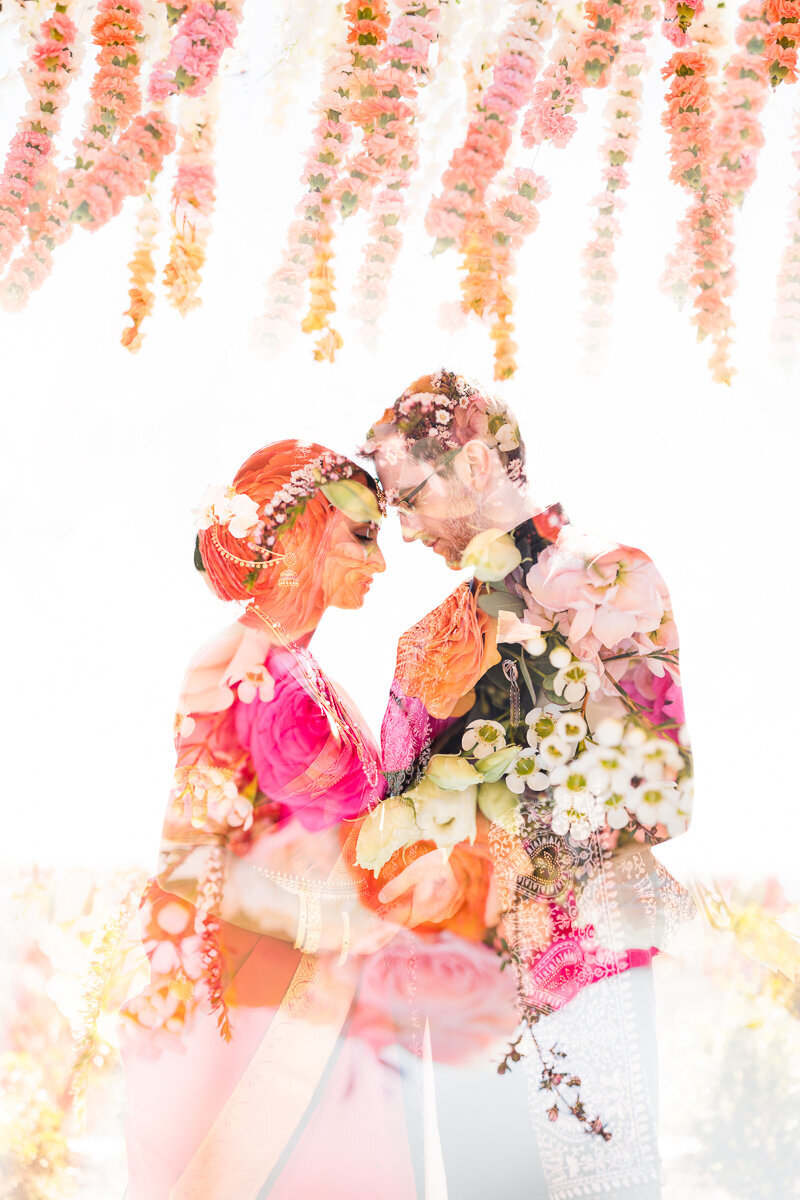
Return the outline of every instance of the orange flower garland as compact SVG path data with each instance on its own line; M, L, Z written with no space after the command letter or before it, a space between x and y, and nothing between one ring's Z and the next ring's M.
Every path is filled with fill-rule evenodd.
M152 312L155 301L155 294L151 287L157 272L154 263L154 242L159 223L159 212L148 191L139 209L136 222L137 244L129 266L131 285L129 290L130 304L124 315L131 318L132 325L123 331L120 344L135 354L140 348L143 340L142 325L146 317Z
M781 81L792 82L797 80L798 52L798 42L800 42L800 0L768 0L765 13L770 26L765 40L764 59L772 86L776 87Z

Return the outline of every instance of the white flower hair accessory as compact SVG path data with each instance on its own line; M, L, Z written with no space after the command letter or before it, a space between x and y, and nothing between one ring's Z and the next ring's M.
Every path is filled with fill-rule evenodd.
M196 527L201 530L207 529L214 524L227 525L233 537L245 538L255 529L259 522L258 504L245 493L238 493L233 486L210 485L197 507L193 509Z
M312 496L320 489L330 503L357 522L379 523L386 510L385 496L380 485L376 485L377 494L360 481L351 478L357 467L346 457L328 451L295 471L262 508L246 493L236 491L235 486L211 485L194 511L196 527L201 530L210 529L212 539L219 553L232 562L257 570L286 559L285 584L293 583L296 578L290 568L294 565L294 555L278 555L272 549L278 537L290 529ZM241 558L220 545L217 529L226 525L233 537L246 540L248 546L259 558Z

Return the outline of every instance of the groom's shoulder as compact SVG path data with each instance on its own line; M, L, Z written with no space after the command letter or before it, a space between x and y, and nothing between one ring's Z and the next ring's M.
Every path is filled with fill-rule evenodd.
M559 530L556 538L547 546L545 554L539 557L579 558L588 563L604 558L609 555L651 562L653 561L648 552L631 541L613 539L607 532L583 527L568 520Z
M469 582L465 581L459 584L456 588L434 607L417 620L409 627L405 636L421 631L429 632L438 627L456 622L461 614L467 609L472 607L472 595Z

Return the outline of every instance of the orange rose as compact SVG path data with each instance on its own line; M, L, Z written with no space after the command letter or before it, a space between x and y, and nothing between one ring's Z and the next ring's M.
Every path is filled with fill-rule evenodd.
M453 848L448 860L457 881L459 898L452 915L440 921L422 923L415 927L416 932L423 933L446 929L468 940L482 941L487 928L499 921L493 878L493 868L485 818L478 816L478 834L474 844L460 843ZM392 920L392 905L384 906L378 898L384 887L422 856L438 849L433 841L420 841L396 851L376 876L353 865L357 840L363 818L343 825L340 833L343 847L343 857L363 883L362 902L376 911L384 909L388 918Z
M432 717L444 719L452 715L460 700L470 692L477 681L489 667L500 660L495 644L493 619L479 608L468 584L464 582L442 604L405 634L398 645L396 675L405 695L420 699Z

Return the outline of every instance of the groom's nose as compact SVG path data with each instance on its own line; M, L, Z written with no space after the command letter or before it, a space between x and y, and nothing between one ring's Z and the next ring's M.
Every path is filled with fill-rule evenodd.
M399 515L399 519L403 540L408 543L418 539L421 535L422 531L418 528L414 519L409 513L401 512Z

